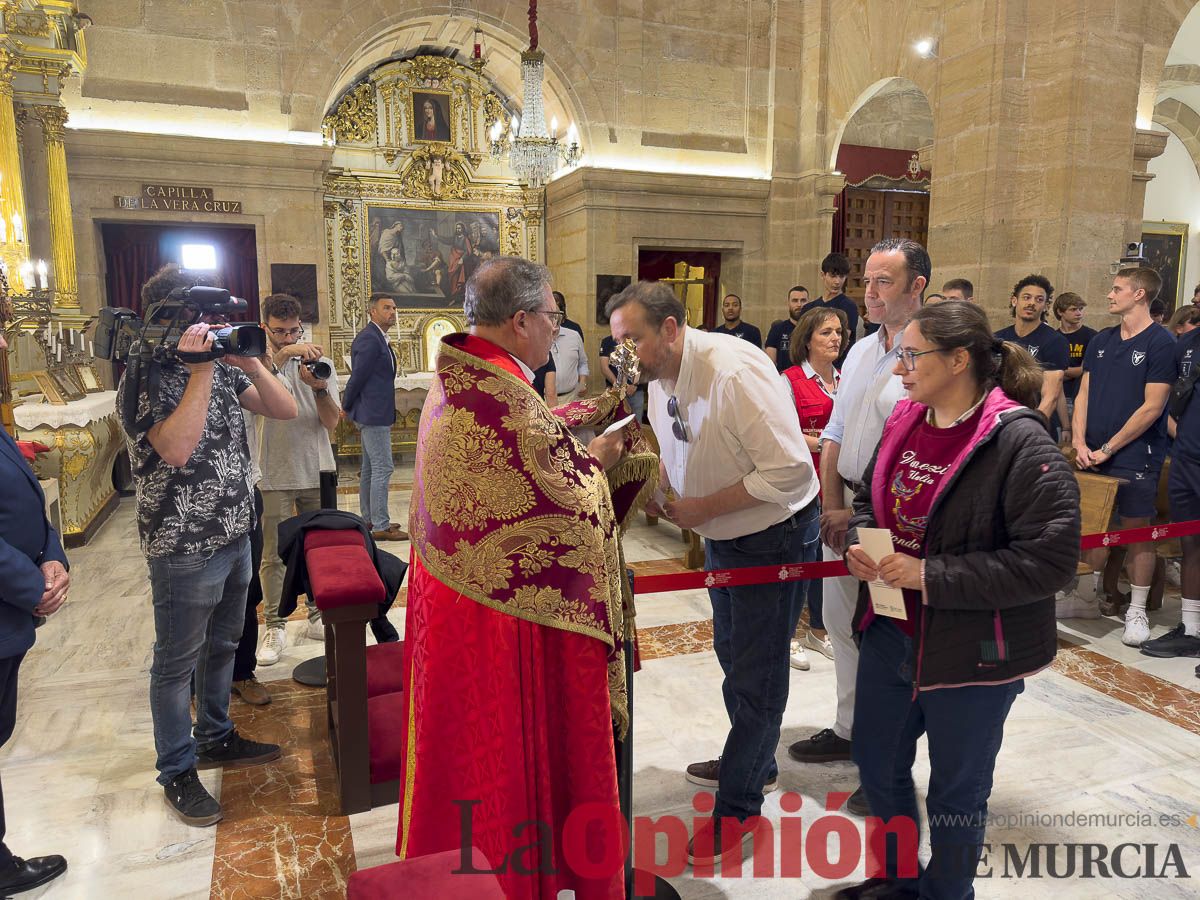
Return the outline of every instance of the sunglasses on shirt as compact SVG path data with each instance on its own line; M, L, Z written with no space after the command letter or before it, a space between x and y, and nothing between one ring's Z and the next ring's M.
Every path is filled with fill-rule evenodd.
M672 427L672 432L677 439L683 442L689 442L686 426L679 412L678 402L676 398L673 394L667 401L667 412L673 418Z

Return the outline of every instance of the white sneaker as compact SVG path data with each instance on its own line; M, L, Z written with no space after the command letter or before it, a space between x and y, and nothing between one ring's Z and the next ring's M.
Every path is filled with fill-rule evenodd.
M1068 592L1059 592L1056 596L1056 619L1096 619L1102 617L1097 602L1081 596L1077 590L1072 590Z
M269 627L257 655L258 665L269 666L277 663L287 645L287 638L284 626Z
M1150 632L1148 618L1145 611L1131 606L1126 612L1125 625L1122 641L1125 645L1134 647L1139 646L1150 638Z
M813 632L809 631L805 636L804 642L807 647L817 652L831 660L834 658L834 652L832 644L827 634L824 638L818 638Z
M320 617L308 621L306 631L306 635L308 639L324 643L325 637L324 624Z
M791 667L802 671L806 671L810 669L810 664L804 650L799 641L791 641L790 663Z

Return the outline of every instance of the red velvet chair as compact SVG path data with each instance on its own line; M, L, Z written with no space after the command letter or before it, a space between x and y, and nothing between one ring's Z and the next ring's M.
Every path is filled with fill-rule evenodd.
M359 534L353 530L312 531L305 537L305 554L312 599L321 611L325 627L328 727L337 776L340 812L346 815L397 802L402 742L402 685L403 643L366 646L366 626L385 598L385 590Z

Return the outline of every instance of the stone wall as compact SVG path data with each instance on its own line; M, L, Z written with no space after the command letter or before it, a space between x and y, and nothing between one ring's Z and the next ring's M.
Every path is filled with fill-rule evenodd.
M915 134L932 126L930 236L935 282L956 274L972 278L986 304L1002 311L1012 282L1032 269L1091 297L1104 295L1109 263L1141 221L1146 165L1159 139L1136 129L1138 113L1149 123L1168 51L1193 0L1049 0L913 0L899 5L860 0L829 4L736 0L565 0L540 10L541 45L547 53L547 110L580 126L588 169L568 175L548 191L548 254L570 296L585 300L579 321L593 321L594 273L632 273L638 244L721 246L747 300L747 318L769 322L774 303L797 278L810 280L828 246L830 221L841 182L832 172L840 140L911 143ZM111 215L111 174L150 165L191 183L219 182L245 188L247 217L261 217L264 265L277 254L322 263L321 216L316 190L326 150L246 142L246 137L316 132L331 101L374 63L423 48L469 52L476 9L491 56L487 71L503 94L519 99L517 58L526 38L525 4L495 0L407 5L347 0L194 0L90 0L88 75L65 93L74 124L194 129L231 138L200 164L166 151L175 140L73 134L70 160L85 296L98 296L93 218L101 208ZM278 159L291 199L306 196L284 215L272 195L270 167L246 159ZM887 99L887 88L901 77L928 100L932 116L917 123L915 96ZM917 56L913 44L923 37L935 42L931 58ZM877 113L893 105L886 129Z

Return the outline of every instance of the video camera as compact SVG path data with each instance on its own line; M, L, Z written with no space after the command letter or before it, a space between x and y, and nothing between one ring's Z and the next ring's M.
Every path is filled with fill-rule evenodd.
M204 316L240 312L249 308L246 301L232 296L224 289L200 285L173 290L167 297L151 306L142 321L131 308L107 307L100 309L94 344L96 356L124 363L132 357L148 362L175 360L187 363L207 362L228 355L251 357L266 353L266 334L259 325L251 323L224 326L211 332L213 340L208 351L201 353L182 353L176 348L184 330Z

